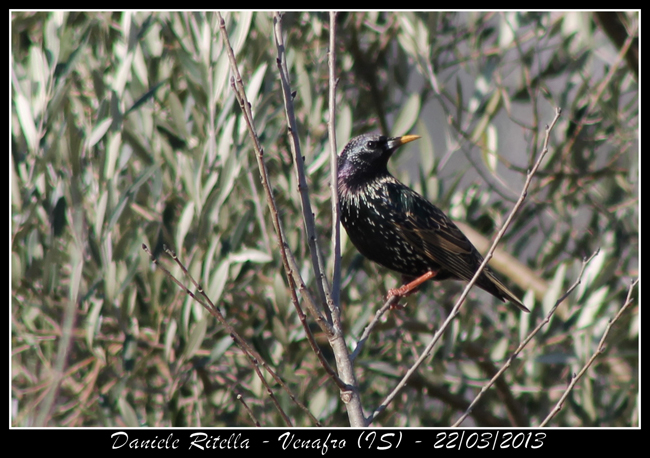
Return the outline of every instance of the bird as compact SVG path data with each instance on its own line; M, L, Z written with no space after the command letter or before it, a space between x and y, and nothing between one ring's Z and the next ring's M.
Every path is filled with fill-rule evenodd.
M398 147L421 137L414 135L390 137L381 135L366 134L351 138L338 157L337 185L340 209L340 220L350 240L360 253L370 260L402 275L405 282L416 278L440 280L452 279L470 281L484 259L471 242L444 212L390 174L387 167L389 159ZM476 281L476 285L504 302L509 301L524 312L529 312L522 302L501 282L487 265ZM388 294L405 295L399 290L392 290Z

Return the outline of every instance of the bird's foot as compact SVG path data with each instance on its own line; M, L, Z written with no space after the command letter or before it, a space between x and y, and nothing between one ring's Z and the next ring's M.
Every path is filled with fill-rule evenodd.
M387 293L386 300L391 300L392 298L396 298L394 304L390 305L390 310L400 310L405 308L407 304L400 304L399 301L400 299L409 296L413 291L406 291L405 288L407 285L402 286L402 287L394 289L393 288L389 289Z
M389 306L389 310L393 311L394 310L402 310L406 308L406 304L400 304L398 299L396 303Z

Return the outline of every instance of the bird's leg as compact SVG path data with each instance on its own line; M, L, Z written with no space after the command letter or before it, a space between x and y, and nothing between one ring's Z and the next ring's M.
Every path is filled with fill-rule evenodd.
M390 289L387 294L387 300L395 296L399 298L405 297L409 295L417 289L421 284L437 275L438 271L431 270L426 273L418 278L396 289Z

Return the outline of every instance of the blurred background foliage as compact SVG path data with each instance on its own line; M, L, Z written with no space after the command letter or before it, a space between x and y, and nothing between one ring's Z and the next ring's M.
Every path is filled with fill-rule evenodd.
M240 394L261 426L285 425L247 360L215 319L156 268L140 246L146 242L158 259L189 287L189 281L162 250L163 242L172 247L234 327L258 351L316 417L329 426L349 425L339 393L310 350L290 297L250 141L230 83L230 71L214 12L12 12L11 208L12 425L17 426L250 426L255 424L235 395ZM600 249L575 290L463 425L535 426L551 411L569 381L595 351L605 327L624 302L631 281L638 276L638 61L638 13L397 13L363 12L338 15L336 132L339 151L352 136L373 130L392 135L417 134L423 138L401 149L388 166L394 174L454 217L483 252L516 201L558 105L564 113L551 135L550 150L500 248L514 258L498 253L492 264L533 311L527 316L474 288L451 329L395 401L374 421L376 426L448 426L458 418L482 386L578 276L583 258ZM315 290L289 147L273 39L271 13L235 12L224 15L255 118L282 221L309 287ZM297 119L321 248L332 266L327 119L329 14L292 12L282 18ZM378 406L442 322L464 284L434 282L409 299L406 309L390 312L355 362L362 400L367 413ZM551 424L557 426L638 426L638 305L636 301L613 327L605 352L588 371ZM342 234L342 302L348 345L353 345L391 287L399 286L397 276L364 260ZM273 391L295 426L314 425L279 386ZM323 351L334 362L325 337L316 332Z

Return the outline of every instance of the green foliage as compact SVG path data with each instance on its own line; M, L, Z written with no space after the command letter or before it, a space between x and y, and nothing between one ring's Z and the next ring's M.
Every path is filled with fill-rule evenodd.
M142 243L192 291L191 283L163 251L163 244L170 246L239 333L282 378L295 395L325 426L349 425L340 394L311 350L293 306L246 124L231 87L228 62L215 13L12 12L11 235L13 426L253 426L251 418L235 395L240 393L261 426L285 424L247 359L218 322L150 262ZM601 248L575 290L463 425L539 425L560 398L568 379L592 356L607 325L625 301L630 282L638 275L638 81L590 13L340 13L337 40L337 139L339 151L351 136L372 130L394 135L417 134L424 138L405 147L389 165L394 174L489 240L507 217L539 152L556 105L564 111L551 136L549 152L533 181L525 203L500 246L517 259L494 267L534 312L525 316L476 289L428 361L374 424L378 426L449 426L461 415L482 386L578 276L582 259ZM264 151L281 220L308 287L316 292L288 139L270 13L224 13ZM301 143L321 249L332 266L327 121L329 15L287 12L282 22ZM384 400L446 316L464 285L447 282L430 284L409 299L407 309L389 313L355 360L363 407L370 413ZM561 426L638 426L638 305L636 301L613 327L605 351L580 381L551 424ZM343 234L341 299L348 344L353 345L391 287L398 286L398 277L363 260ZM271 384L275 395L295 426L314 425L278 384ZM335 364L327 340L312 326L325 357ZM630 33L639 16L626 14Z

